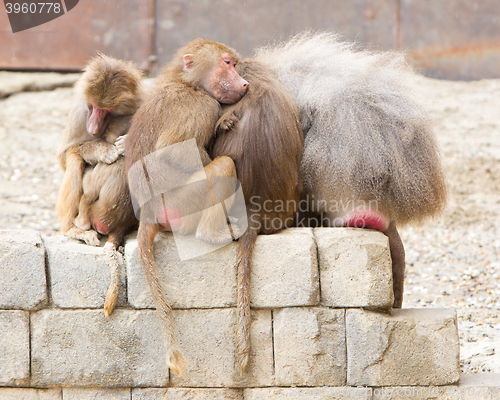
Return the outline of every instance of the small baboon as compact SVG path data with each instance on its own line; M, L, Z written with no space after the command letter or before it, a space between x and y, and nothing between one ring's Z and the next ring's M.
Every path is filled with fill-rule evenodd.
M234 164L229 157L221 157L212 162L205 148L214 137L214 128L221 110L221 103L230 104L237 102L245 94L248 84L235 70L239 57L236 52L223 44L203 39L196 39L179 50L173 60L162 72L144 103L134 115L125 146L125 150L129 184L132 194L137 193L136 170L142 170L148 184L157 189L161 189L164 183L162 179L175 180L175 174L194 174L199 166L196 161L200 156L207 175L236 177ZM178 213L176 209L185 207L185 203L204 201L194 196L183 195L182 193L173 200L162 195L163 205L154 206L153 214L157 220L151 218L150 210L141 208L138 235L138 248L141 261L164 332L168 366L180 376L186 369L186 362L176 339L171 310L158 277L153 257L153 244L155 236L160 229L171 229L173 221L170 216ZM208 233L217 236L218 230L204 229L211 224L211 219L202 219L196 233L198 238L217 242L217 238L204 236ZM187 154L176 150L174 145L195 138L199 151L195 154ZM168 165L155 169L155 158L149 155L161 154L168 158ZM180 216L176 222L183 230L184 217Z
M257 58L274 70L278 77L292 92L300 111L300 118L305 137L301 172L304 182L303 198L309 203L308 213L321 214L322 221L315 222L325 226L357 226L380 230L388 236L393 264L394 308L401 308L403 297L405 262L404 248L396 227L419 222L442 211L446 200L446 186L437 143L422 108L413 97L410 85L414 73L400 53L359 51L351 44L339 41L337 36L330 33L306 34L298 36L285 43L258 50ZM298 217L299 226L310 225L311 221Z
M137 224L133 211L126 180L124 159L120 156L124 150L124 137L129 127L132 116L138 108L143 96L141 85L142 73L131 63L115 59L99 53L85 68L82 76L75 86L76 100L71 112L59 146L58 158L64 171L64 176L57 205L62 230L65 235L85 241L88 245L100 245L98 233L109 236L104 249L106 259L110 266L112 280L106 296L104 310L106 317L112 312L117 300L120 269L118 260L120 256L117 251L117 247L122 244L123 236Z
M289 90L279 81L268 67L252 59L243 59L237 66L237 70L243 78L249 82L248 92L240 101L233 105L224 107L224 112L217 124L217 136L212 153L213 157L228 156L234 161L247 206L248 228L238 241L238 286L237 323L237 354L240 371L244 372L248 362L250 350L250 270L253 251L259 233L270 234L293 225L302 188L299 172L302 154L303 138L297 106Z

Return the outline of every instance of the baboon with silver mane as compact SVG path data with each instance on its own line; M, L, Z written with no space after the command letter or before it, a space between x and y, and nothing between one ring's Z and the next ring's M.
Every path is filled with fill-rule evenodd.
M303 199L307 199L310 213L299 216L298 225L312 225L362 227L380 230L388 236L393 264L394 308L402 307L405 264L405 253L397 228L410 223L415 224L442 211L446 201L446 186L437 143L424 111L412 94L411 82L415 73L405 60L403 53L363 51L357 50L354 44L342 42L332 33L306 33L296 36L287 42L258 50L256 58L271 67L280 79L292 92L300 111L300 119L305 138L301 170L304 186Z

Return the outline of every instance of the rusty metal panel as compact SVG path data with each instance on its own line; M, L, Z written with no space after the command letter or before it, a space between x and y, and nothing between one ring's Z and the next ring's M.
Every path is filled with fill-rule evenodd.
M195 1L175 0L157 0L156 13L157 24L156 37L158 61L160 66L167 64L177 49L189 41L197 37L203 37L223 42L234 48L243 56L250 56L256 46L266 44L274 40L285 39L291 35L306 30L333 30L342 34L346 39L354 40L384 49L390 49L396 46L398 0L392 0L274 0L199 0Z
M154 18L154 0L80 0L76 6L64 15L42 25L20 32L12 33L4 5L0 3L0 68L11 69L80 70L98 50L119 58L135 61L141 69L150 69L149 59L154 52L153 44Z
M479 1L463 0L401 0L401 47L408 50L409 57L415 61L420 69L427 75L433 77L460 80L468 80L486 78L500 78L500 5L498 0L483 0Z

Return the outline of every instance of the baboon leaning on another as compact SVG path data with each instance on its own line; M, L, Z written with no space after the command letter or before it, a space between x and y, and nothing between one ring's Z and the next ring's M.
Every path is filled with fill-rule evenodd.
M303 137L300 125L298 109L290 92L276 77L271 70L260 62L247 58L238 63L236 68L242 77L250 83L247 94L236 104L224 107L224 112L217 124L218 135L213 148L212 157L229 156L235 163L237 176L242 188L245 199L248 218L248 228L238 241L238 286L237 321L237 354L240 371L244 372L250 356L250 288L251 262L258 233L271 234L293 225L302 189L302 184L299 173L303 144Z
M393 264L394 308L402 307L405 264L404 248L396 226L419 222L442 211L446 200L446 186L437 143L422 108L413 97L410 84L414 74L401 53L357 51L352 44L339 41L336 35L329 33L310 34L305 32L285 43L258 50L256 58L272 68L280 79L292 92L299 108L301 123L305 137L301 173L304 183L303 200L307 201L309 208L298 219L298 226L317 224L324 226L357 226L380 230L388 236Z
M213 214L203 206L202 218L193 224L185 207L193 203L192 210L200 210L195 205L211 200L195 194L184 193L182 184L190 181L188 177L201 172L206 174L210 183L213 176L236 177L234 162L228 157L220 157L212 161L206 149L215 134L215 126L221 111L221 103L233 104L246 94L248 83L234 70L240 58L235 51L220 43L204 39L196 39L179 50L170 64L164 69L144 102L134 116L125 145L126 165L130 190L135 198L141 197L141 185L154 187L156 192L162 192L154 200L139 209L138 249L141 262L162 325L168 366L179 376L186 371L187 364L176 337L171 308L158 277L153 255L154 238L160 230L170 230L176 226L182 231L186 227L186 233L195 229L198 238L214 242L227 239L214 225L217 220L227 229L227 223L224 214L221 219L207 217ZM187 154L176 145L187 140L196 140L197 154ZM163 196L170 183L178 175L180 185L175 186L179 194ZM219 189L211 185L210 194L214 196L214 204L218 195ZM199 157L205 168L197 171Z

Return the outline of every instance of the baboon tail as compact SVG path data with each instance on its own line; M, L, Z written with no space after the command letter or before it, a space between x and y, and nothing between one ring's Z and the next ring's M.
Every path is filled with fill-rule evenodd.
M177 340L173 321L172 308L168 302L157 272L153 257L153 247L154 239L158 231L157 225L140 222L137 237L139 254L141 262L153 299L161 324L164 336L165 347L167 363L168 367L180 377L187 369L187 364Z
M246 232L238 239L238 288L237 311L237 359L241 374L245 372L249 360L250 350L250 328L251 324L250 303L250 282L251 264L253 252L258 234L258 228L249 226Z
M109 317L116 305L119 291L120 271L120 261L122 261L122 256L117 249L121 243L121 239L112 234L110 234L104 248L104 254L105 260L110 269L111 281L106 294L104 306L104 313L106 317Z

